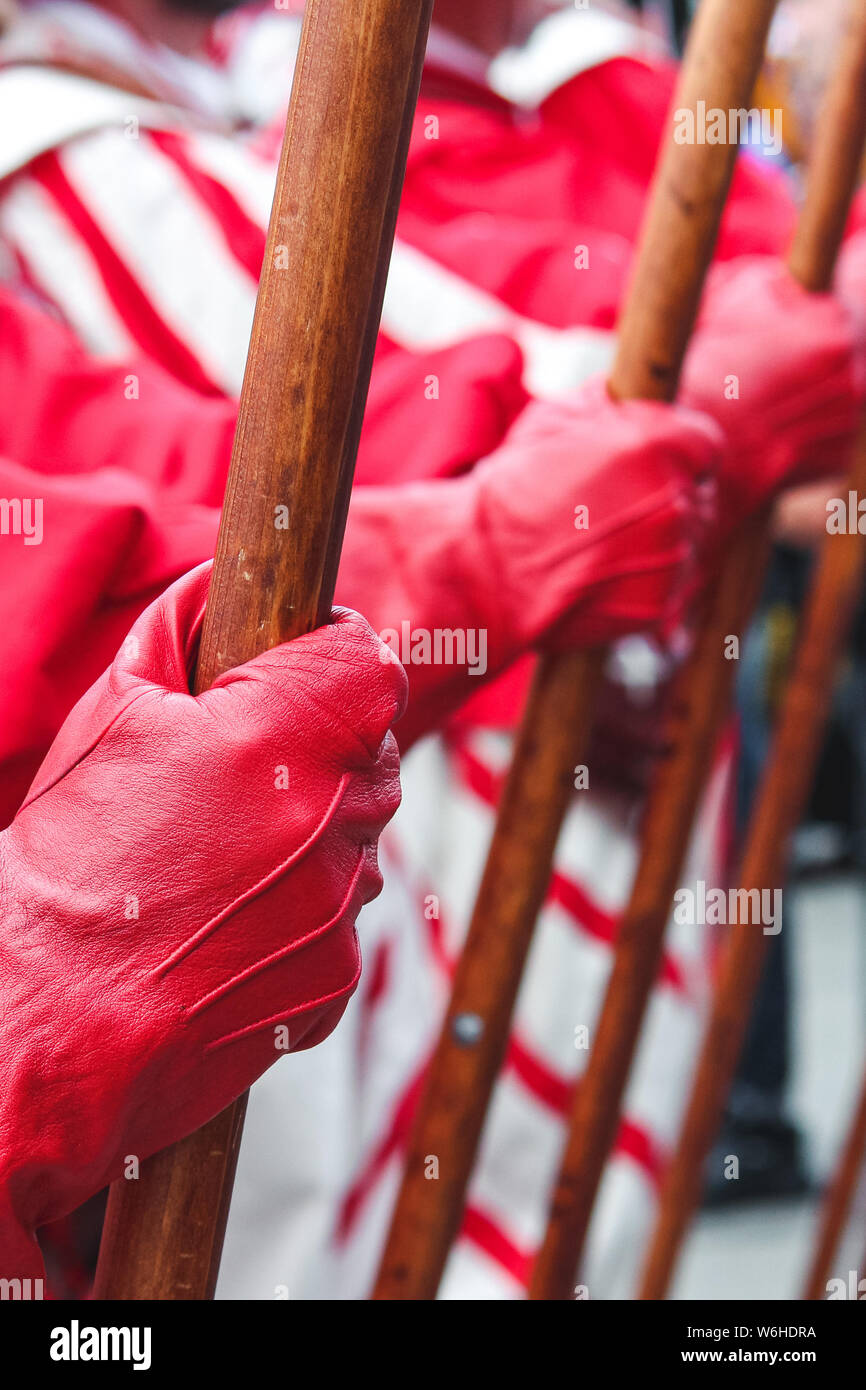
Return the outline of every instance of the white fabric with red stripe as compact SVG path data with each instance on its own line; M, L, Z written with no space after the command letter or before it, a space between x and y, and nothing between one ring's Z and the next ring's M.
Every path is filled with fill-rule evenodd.
M360 918L367 971L342 1025L324 1046L279 1064L254 1088L218 1291L222 1297L363 1297L369 1290L399 1175L401 1149L424 1062L432 1046L492 826L491 788L507 756L507 740L478 731L456 745L430 739L406 760L404 805L383 852L387 890ZM19 275L57 309L97 354L150 356L202 393L236 392L240 384L275 173L242 139L204 128L200 103L189 93L195 128L173 110L33 66L0 70L0 104L12 90L21 127L35 129L29 145L0 125L0 171L20 170L0 191L0 237ZM532 1250L542 1230L546 1194L561 1142L568 1083L586 1058L574 1045L575 1028L595 1019L610 963L612 931L634 868L637 802L590 791L575 799L557 854L555 883L541 920L519 1003L509 1059L495 1096L463 1230L448 1270L443 1297L519 1298ZM669 941L669 953L629 1095L623 1128L595 1222L586 1276L593 1297L627 1293L637 1249L651 1216L659 1153L672 1138L706 989L707 943L700 929L681 929ZM560 329L518 312L416 246L397 242L386 299L382 330L393 343L416 350L446 347L488 330L507 332L521 345L529 390L553 395L574 386L609 360L612 335L580 325ZM691 874L711 881L719 867L724 777L719 775L696 833ZM249 21L236 27L247 61L256 48ZM128 135L123 114L140 118L135 138ZM165 80L176 93L180 73L173 65ZM219 60L230 70L232 53L225 43Z

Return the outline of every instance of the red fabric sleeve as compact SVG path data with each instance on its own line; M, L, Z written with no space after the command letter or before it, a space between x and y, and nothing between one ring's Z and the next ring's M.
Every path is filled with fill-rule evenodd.
M230 456L236 410L233 400L200 396L179 384L153 362L118 364L91 359L68 328L0 284L0 416L0 453L39 473L57 475L79 474L103 467L117 468L155 485L177 500L220 506Z

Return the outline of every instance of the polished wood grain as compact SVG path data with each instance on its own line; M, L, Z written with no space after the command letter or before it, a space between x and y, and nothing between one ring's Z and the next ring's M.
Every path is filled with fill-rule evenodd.
M330 610L429 22L432 0L308 0L268 235L199 658L196 690L206 689L218 674L327 620ZM123 1299L204 1299L213 1297L246 1105L244 1096L204 1128L143 1164L139 1181L115 1183L109 1199L96 1283L96 1297Z

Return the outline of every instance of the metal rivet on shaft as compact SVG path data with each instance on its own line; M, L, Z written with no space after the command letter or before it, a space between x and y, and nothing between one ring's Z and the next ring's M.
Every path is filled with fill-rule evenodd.
M452 1022L452 1032L455 1039L461 1046L471 1046L477 1043L483 1035L484 1029L484 1022L480 1015L470 1012L456 1014Z

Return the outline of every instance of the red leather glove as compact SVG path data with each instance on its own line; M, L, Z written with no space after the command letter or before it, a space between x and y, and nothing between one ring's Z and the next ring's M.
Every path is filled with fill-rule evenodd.
M530 398L522 383L523 356L516 342L504 334L479 335L437 352L403 350L380 338L364 418L355 474L355 486L400 484L419 479L454 476L467 470L495 449Z
M340 1018L361 969L354 918L380 888L376 839L399 803L398 757L390 723L403 707L406 683L399 665L357 615L340 610L329 625L227 673L197 699L188 693L188 673L210 578L207 564L181 579L142 615L111 668L75 707L56 739L18 815L0 838L0 1037L5 1066L0 1113L0 1273L4 1278L38 1276L41 1264L32 1231L71 1210L121 1172L125 1155L146 1156L199 1127L251 1084L283 1051L308 1048L328 1035Z
M844 306L834 296L804 292L778 259L748 257L714 269L709 276L701 317L685 362L679 399L713 417L723 428L729 444L721 470L719 494L720 524L725 531L772 499L786 485L846 470L866 384L864 340Z
M338 586L340 601L354 603L363 595L365 613L407 666L410 686L409 710L397 733L402 747L446 717L460 703L532 646L585 646L670 623L679 616L692 561L712 514L712 475L717 465L720 437L712 422L681 408L643 402L613 403L601 383L592 383L567 404L535 403L525 411L499 448L466 476L389 488L359 489L353 494ZM435 646L436 633L461 635L469 659L448 661L448 650L461 657L459 646ZM587 508L588 529L576 528L576 507Z

